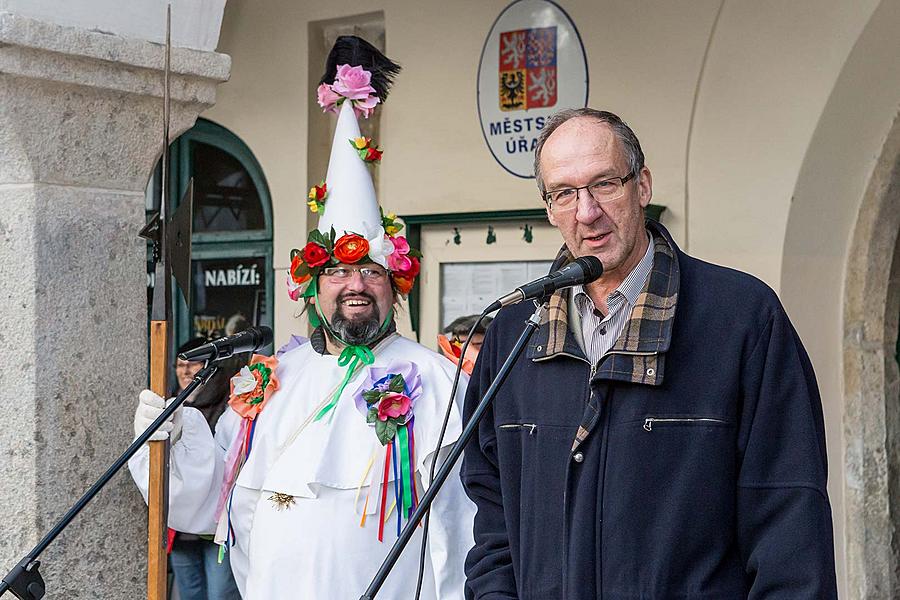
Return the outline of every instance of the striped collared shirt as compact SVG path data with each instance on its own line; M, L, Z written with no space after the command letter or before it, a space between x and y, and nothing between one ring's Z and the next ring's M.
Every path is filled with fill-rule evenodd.
M608 310L606 317L598 310L582 285L573 286L572 293L579 317L584 351L591 364L595 366L614 344L620 335L649 277L652 268L654 246L651 239L648 248L638 264L607 299Z

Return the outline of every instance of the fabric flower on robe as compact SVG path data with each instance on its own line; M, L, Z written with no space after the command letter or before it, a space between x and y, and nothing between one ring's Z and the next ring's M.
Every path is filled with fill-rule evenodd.
M357 408L364 418L368 414L369 408L362 392L374 389L375 384L389 375L402 375L406 386L405 395L411 400L409 410L414 410L416 400L422 394L422 382L416 364L406 361L395 361L383 367L373 366L368 367L358 389L354 392L353 397Z
M247 366L243 367L240 372L230 380L231 394L228 405L243 418L254 419L262 411L270 398L278 389L279 383L275 373L278 362L278 358L254 354L251 358Z

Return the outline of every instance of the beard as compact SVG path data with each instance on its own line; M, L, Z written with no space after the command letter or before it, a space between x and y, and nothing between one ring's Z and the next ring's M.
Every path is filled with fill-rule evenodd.
M367 345L376 340L381 328L381 324L375 298L364 292L361 293L347 294L337 297L337 307L331 319L331 324L334 331L343 341L350 345ZM351 318L346 316L343 312L343 301L354 297L364 298L370 302L370 310L368 314L361 314Z

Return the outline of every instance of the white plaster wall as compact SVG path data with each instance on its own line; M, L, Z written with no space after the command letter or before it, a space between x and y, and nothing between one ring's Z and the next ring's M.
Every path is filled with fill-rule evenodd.
M47 22L126 37L164 43L166 28L166 5L172 4L172 46L209 51L215 50L218 41L225 0L0 0L0 12L9 12Z
M712 43L698 102L688 170L691 193L689 198L691 219L689 226L690 249L696 256L753 273L778 291L787 218L799 169L817 123L837 77L851 49L878 2L874 0L803 0L792 2L765 0L754 2L726 1Z

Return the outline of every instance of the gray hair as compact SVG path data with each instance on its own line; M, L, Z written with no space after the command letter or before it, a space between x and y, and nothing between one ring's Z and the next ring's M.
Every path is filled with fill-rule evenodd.
M632 130L619 116L607 111L601 111L585 107L586 108L568 109L557 112L548 118L538 137L535 149L534 162L534 170L536 182L543 196L546 191L540 168L540 160L543 147L547 140L557 128L569 120L582 117L589 118L608 125L619 140L623 147L632 172L633 172L637 181L644 166L644 155L639 140Z

